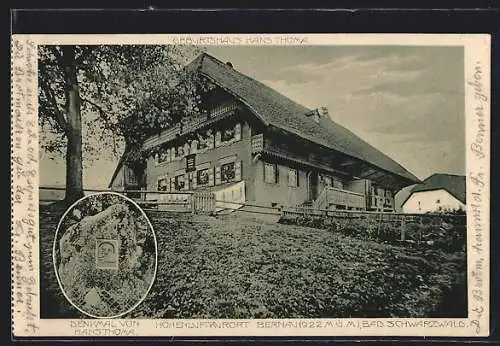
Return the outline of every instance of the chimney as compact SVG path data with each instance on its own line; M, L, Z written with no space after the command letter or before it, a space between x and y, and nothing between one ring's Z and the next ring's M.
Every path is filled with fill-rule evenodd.
M318 107L318 112L321 117L323 117L328 118L329 116L329 112L327 107L323 106L319 108Z
M310 117L317 123L319 123L320 118L329 116L328 109L325 107L320 107L304 114L308 117Z

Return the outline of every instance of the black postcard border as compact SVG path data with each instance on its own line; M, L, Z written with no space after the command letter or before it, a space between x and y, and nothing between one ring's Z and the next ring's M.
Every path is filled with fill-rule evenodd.
M161 33L374 33L483 33L490 34L492 43L491 68L491 202L490 249L491 255L490 270L490 334L489 338L409 337L205 337L196 338L190 337L92 338L93 342L100 344L138 342L171 342L215 344L219 342L278 343L302 343L306 342L329 343L333 342L342 344L355 341L373 341L384 344L402 342L409 344L428 342L438 343L454 341L495 343L500 339L500 240L498 216L499 204L497 197L500 188L493 178L499 175L498 167L495 163L496 147L499 140L498 117L498 85L500 78L500 11L492 6L490 1L476 1L474 5L483 7L450 9L425 7L415 8L368 8L366 4L356 8L342 7L345 2L338 3L341 7L335 9L320 7L313 9L287 8L278 6L274 9L265 4L259 8L239 9L221 6L217 9L198 8L185 2L178 5L176 9L159 7L159 1L142 1L131 6L131 1L121 1L122 8L102 9L102 1L85 1L86 8L72 8L66 3L65 8L41 9L20 0L17 9L10 8L9 42L11 34L44 34L55 33L76 34L109 33L132 34ZM71 337L65 338L15 338L9 333L11 341L70 341L81 342L88 339ZM49 5L55 1L46 1L45 5ZM10 293L6 297L10 300Z

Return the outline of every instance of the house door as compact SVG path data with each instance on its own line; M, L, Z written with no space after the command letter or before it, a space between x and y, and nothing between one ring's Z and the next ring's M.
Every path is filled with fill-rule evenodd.
M312 171L308 173L308 197L309 201L313 201L316 200L318 192L318 176L317 172Z

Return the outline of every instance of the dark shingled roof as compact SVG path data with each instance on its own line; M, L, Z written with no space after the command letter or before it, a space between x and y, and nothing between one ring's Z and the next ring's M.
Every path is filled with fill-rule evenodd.
M462 203L466 204L466 177L458 175L435 173L427 178L421 183L413 187L410 193L418 192L438 190L444 189Z
M269 87L239 72L230 66L207 54L203 53L192 62L190 68L198 68L201 73L244 103L264 124L273 126L352 157L369 163L384 170L403 178L410 184L421 181L392 159L366 142L344 127L336 123L329 117L322 117L319 123L304 115L311 110L293 101Z

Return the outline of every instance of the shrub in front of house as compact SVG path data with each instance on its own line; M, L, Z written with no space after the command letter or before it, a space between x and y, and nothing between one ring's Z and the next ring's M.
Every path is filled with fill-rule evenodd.
M412 247L437 248L450 252L464 250L466 246L466 231L465 218L455 217L449 214L413 216L403 216L404 220L393 218L382 219L374 215L365 215L361 214L357 216L343 217L335 217L304 215L294 216L287 215L281 218L280 223L316 228L325 229L331 232L339 233L359 239L404 245Z

